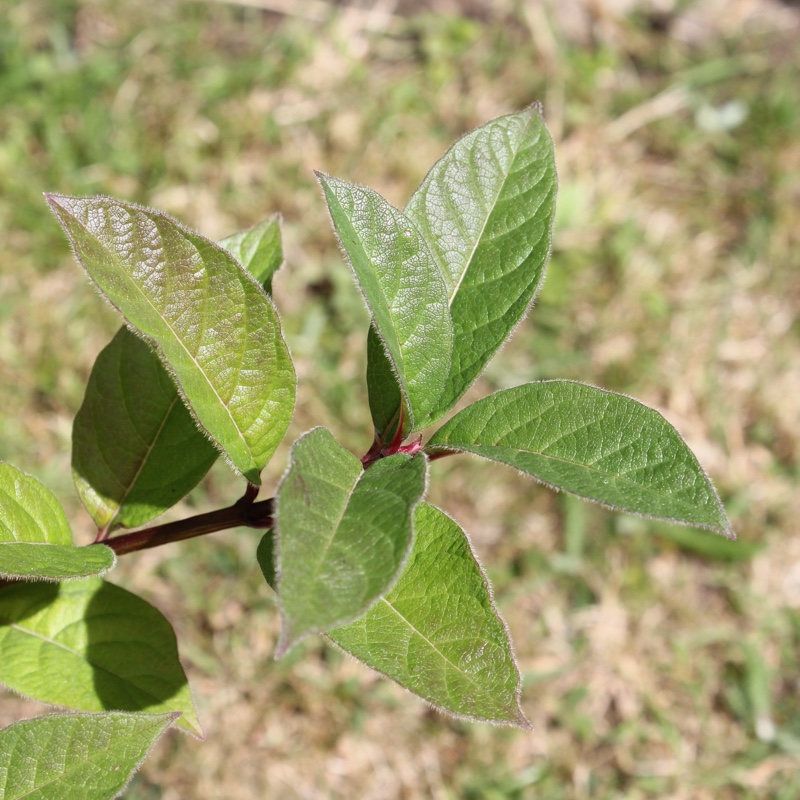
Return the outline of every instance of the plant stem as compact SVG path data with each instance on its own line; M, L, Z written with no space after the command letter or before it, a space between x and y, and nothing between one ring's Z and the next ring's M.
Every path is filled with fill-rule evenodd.
M118 556L128 553L151 548L235 527L242 526L265 529L273 526L274 498L253 503L252 490L249 486L245 496L231 506L170 523L160 525L105 539L101 543L111 548Z

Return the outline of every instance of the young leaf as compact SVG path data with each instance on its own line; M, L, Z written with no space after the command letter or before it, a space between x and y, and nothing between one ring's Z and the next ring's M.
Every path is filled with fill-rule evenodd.
M70 527L60 503L53 493L34 477L5 462L0 462L0 542L22 542L43 543L72 546L72 535Z
M382 459L365 471L358 459L336 443L331 434L325 428L316 428L300 438L293 447L290 466L279 487L276 506L276 529L278 533L278 594L282 612L282 628L278 651L279 657L302 637L350 620L362 613L394 583L408 554L412 540L412 511L424 492L426 480L426 460L422 458L399 454Z
M273 276L283 263L283 255L280 224L280 216L276 214L266 219L247 230L234 234L219 241L220 246L224 248L260 283L267 293L271 293Z
M90 712L108 710L161 712L178 711L183 713L176 724L197 737L202 734L185 675L179 661L175 635L169 623L158 610L142 599L99 578L56 584L15 584L3 587L0 593L0 681L13 691L42 702Z
M408 203L404 211L423 236L447 284L454 336L451 365L445 388L427 420L417 419L417 429L432 423L446 413L465 392L524 316L544 278L545 266L550 253L557 184L553 145L538 108L532 107L524 111L496 119L463 137L436 163Z
M375 326L371 324L367 339L367 382L369 406L376 435L384 444L392 441L401 422L402 397L397 378L380 337L376 331ZM410 427L414 423L404 419L405 436L410 435ZM406 406L403 413L408 413Z
M146 343L123 326L99 355L92 370L82 405L74 421L72 459L73 478L81 500L99 528L109 532L118 527L137 527L159 515L179 501L201 480L218 456L216 448L198 429L190 413L181 400L174 382Z
M113 551L104 545L99 544L86 547L44 543L0 541L0 577L17 579L58 581L66 579L98 576L106 573L115 566L116 557Z
M426 452L464 451L510 465L547 485L620 510L705 528L733 538L731 527L711 482L677 431L656 411L626 396L571 381L557 380L529 384L495 393L463 409L434 434L426 448Z
M372 316L375 329L381 339L406 403L406 434L414 430L414 419L424 419L437 402L449 370L452 344L452 329L447 304L447 287L428 247L414 224L374 191L319 174L333 223Z
M156 714L105 713L101 714L61 714L20 721L0 731L0 796L8 800L108 800L119 796L158 739L177 717L176 713Z
M78 198L48 195L48 202L67 233L80 263L105 295L135 329L154 344L173 372L184 399L202 426L219 445L234 468L254 484L260 484L260 472L283 437L292 415L295 393L295 374L273 302L225 249L188 230L164 214L104 197Z
M395 587L363 616L354 622L326 633L333 641L370 667L377 670L440 709L458 716L530 728L519 706L520 680L506 629L493 605L488 584L462 529L441 510L421 502L415 510L415 543L408 562Z

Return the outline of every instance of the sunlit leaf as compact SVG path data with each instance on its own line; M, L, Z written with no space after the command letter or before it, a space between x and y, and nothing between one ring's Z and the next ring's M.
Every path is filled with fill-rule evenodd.
M419 503L415 513L415 541L411 555L395 587L363 616L347 625L327 632L330 638L357 658L444 711L463 717L525 727L529 726L519 706L520 678L513 656L507 632L494 607L487 582L463 531L451 518L429 504Z
M436 421L454 405L502 345L525 314L544 278L545 266L550 253L557 184L553 145L538 108L532 108L493 120L463 137L434 166L405 207L405 214L421 232L447 284L453 331L452 359L446 386L427 420L415 419L417 429Z
M0 462L0 542L24 542L72 545L72 533L61 504L52 492L34 477L5 462Z
M425 490L426 462L424 458L399 454L383 459L365 471L358 459L336 443L331 434L324 428L317 428L301 437L293 447L290 466L279 487L276 509L276 526L278 533L278 590L283 622L278 654L282 654L301 637L352 619L364 611L394 583L412 543L412 511Z
M406 433L414 430L414 420L425 418L438 401L449 370L452 341L452 328L448 311L446 285L428 247L414 224L374 191L320 174L329 210L337 233L371 313L375 330L382 342L406 403ZM375 420L377 429L384 420Z
M103 574L114 566L116 559L114 553L104 546L75 548L72 544L72 534L63 510L57 498L38 480L9 464L0 462L0 578L30 580L55 580Z
M178 658L177 644L171 625L159 611L142 599L114 585L97 578L56 584L34 583L7 585L0 590L0 682L12 690L39 701L82 711L96 712L106 710L161 712L183 712L176 724L194 735L202 736L186 678Z
M575 382L558 380L533 383L495 393L463 409L434 434L426 448L431 455L442 450L464 451L510 465L549 486L560 489L613 508L713 530L732 538L733 534L729 522L711 482L677 431L656 411L626 396Z
M114 552L104 545L99 544L86 547L44 543L0 541L0 577L28 580L41 580L56 581L102 575L114 567L116 560Z
M20 721L0 731L0 796L6 800L107 800L119 796L156 741L175 720L177 714L135 714L114 712L102 714L61 714Z
M220 245L228 251L263 287L267 292L271 293L273 276L283 263L283 253L279 215L273 215L247 230L234 234L219 241Z
M219 445L233 467L254 484L260 484L260 473L285 433L292 414L295 391L295 374L274 306L263 290L226 250L161 213L104 197L78 198L48 195L48 202L70 238L79 261L104 294L136 330L155 345L172 372L187 403L204 429Z

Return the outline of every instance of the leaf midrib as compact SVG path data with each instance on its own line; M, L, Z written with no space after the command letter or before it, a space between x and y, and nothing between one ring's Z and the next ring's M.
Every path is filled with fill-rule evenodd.
M430 647L443 661L451 666L473 686L481 696L487 696L485 689L455 663L450 660L447 656L406 617L389 601L384 597L379 599L395 614L401 619L411 631L425 641ZM448 695L450 693L448 688Z

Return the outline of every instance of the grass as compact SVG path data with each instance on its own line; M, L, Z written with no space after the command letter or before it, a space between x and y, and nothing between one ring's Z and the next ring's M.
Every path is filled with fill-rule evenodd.
M334 242L312 168L370 185L401 206L427 169L461 132L539 99L557 142L561 187L556 243L545 289L528 319L482 378L473 395L537 378L569 377L630 393L658 407L682 431L716 482L741 540L735 547L704 533L609 513L537 487L514 473L454 459L433 464L432 496L471 532L514 638L525 679L523 702L533 734L449 721L320 642L311 640L279 663L271 660L278 629L274 602L254 563L256 534L238 531L126 558L112 578L153 601L174 623L207 734L203 744L173 734L160 744L128 792L131 798L597 798L795 798L800 792L800 545L795 534L800 512L800 245L797 220L800 179L798 11L764 0L751 4L754 17L718 16L711 1L677 4L678 12L613 15L604 3L527 4L474 4L474 16L415 11L411 2L389 16L347 8L310 21L319 5L298 3L289 16L221 3L114 3L109 0L11 0L0 34L0 376L0 456L34 473L60 495L82 541L92 534L72 490L69 468L70 427L94 358L119 324L85 284L40 193L105 193L163 208L210 236L220 237L277 210L284 214L287 262L274 287L301 380L297 414L287 441L316 424L328 425L355 453L366 450L370 436L363 379L366 315ZM238 484L219 464L177 514L236 498ZM0 700L0 723L43 710L5 694ZM285 467L285 445L269 468L268 485Z

